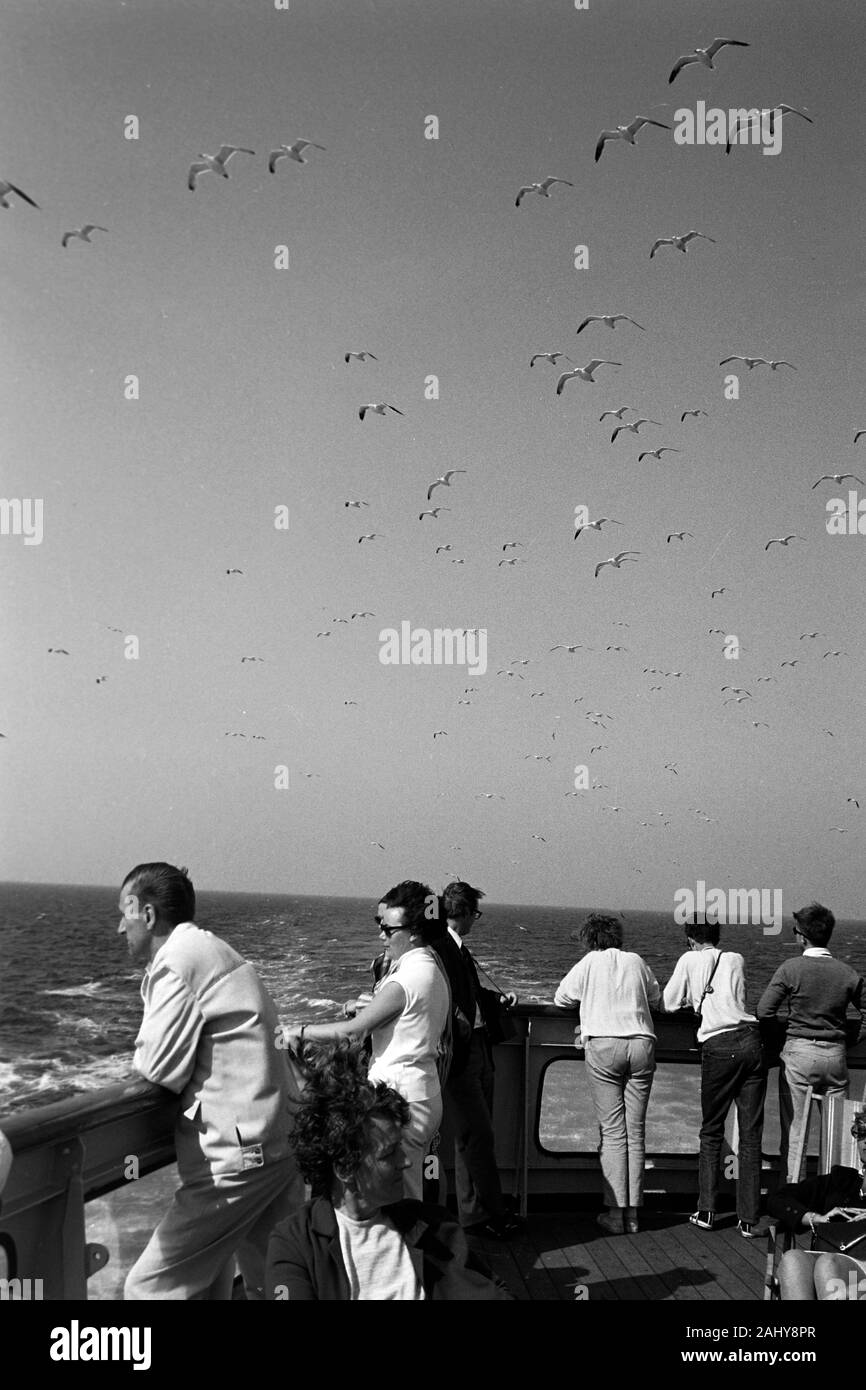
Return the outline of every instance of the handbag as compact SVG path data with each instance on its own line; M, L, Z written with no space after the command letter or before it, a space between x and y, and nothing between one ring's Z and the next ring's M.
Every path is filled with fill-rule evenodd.
M866 1210L860 1220L821 1222L814 1228L810 1247L812 1251L823 1251L829 1253L848 1254L860 1259L866 1257Z

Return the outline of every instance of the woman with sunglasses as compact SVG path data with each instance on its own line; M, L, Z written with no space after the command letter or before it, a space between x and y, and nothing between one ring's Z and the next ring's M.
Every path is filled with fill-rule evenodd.
M425 884L406 880L390 890L380 902L375 918L390 968L377 987L371 1003L359 1010L353 1019L304 1026L287 1034L286 1043L295 1052L303 1041L336 1041L342 1038L370 1038L372 1046L369 1080L390 1084L409 1104L409 1122L403 1136L403 1147L408 1163L404 1173L405 1196L422 1200L424 1156L443 1116L438 1064L440 1043L449 1018L450 996L448 981L436 956L427 943L439 930L437 898Z
M783 1255L777 1270L782 1300L841 1300L866 1301L866 1239L859 1243L856 1239L860 1231L866 1232L866 1114L865 1110L856 1114L850 1131L857 1144L860 1170L835 1164L828 1174L780 1187L768 1199L768 1212L791 1233L811 1231L813 1246L820 1243L822 1225L829 1222L848 1223L843 1227L846 1241L851 1240L851 1254L824 1252L791 1248Z

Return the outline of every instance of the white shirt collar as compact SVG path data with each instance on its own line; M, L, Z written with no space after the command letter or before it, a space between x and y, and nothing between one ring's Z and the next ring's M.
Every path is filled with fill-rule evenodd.
M452 938L455 940L459 947L463 948L463 941L459 934L449 925L447 929Z
M801 953L805 956L817 956L830 957L831 955L828 949L819 947L808 947Z

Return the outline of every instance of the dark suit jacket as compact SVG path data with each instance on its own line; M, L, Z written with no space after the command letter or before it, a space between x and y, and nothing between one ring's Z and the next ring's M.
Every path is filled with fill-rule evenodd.
M767 1207L769 1214L791 1231L800 1231L802 1219L807 1211L824 1214L835 1207L866 1207L866 1200L860 1194L861 1176L857 1170L834 1164L829 1174L787 1185L780 1188L768 1198Z
M294 1301L349 1301L350 1289L340 1246L339 1231L332 1202L321 1198L307 1204L277 1226L270 1238L267 1263L266 1298ZM427 1299L453 1301L499 1301L513 1298L501 1283L493 1277L484 1262L469 1250L464 1233L445 1208L408 1199L382 1208L412 1248L422 1251L422 1282Z
M475 994L472 978L466 963L467 952L459 947L447 929L429 942L430 947L436 954L448 978L451 990L452 1012L452 1059L449 1076L458 1076L464 1069L468 1058L475 1015Z

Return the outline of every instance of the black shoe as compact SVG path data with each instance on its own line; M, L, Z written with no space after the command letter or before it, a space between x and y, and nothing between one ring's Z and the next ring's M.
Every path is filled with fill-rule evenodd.
M699 1210L689 1217L689 1222L700 1229L707 1230L712 1230L714 1225L715 1212L704 1210Z
M517 1234L520 1228L520 1222L510 1215L504 1214L466 1228L467 1235L491 1239L508 1240Z

